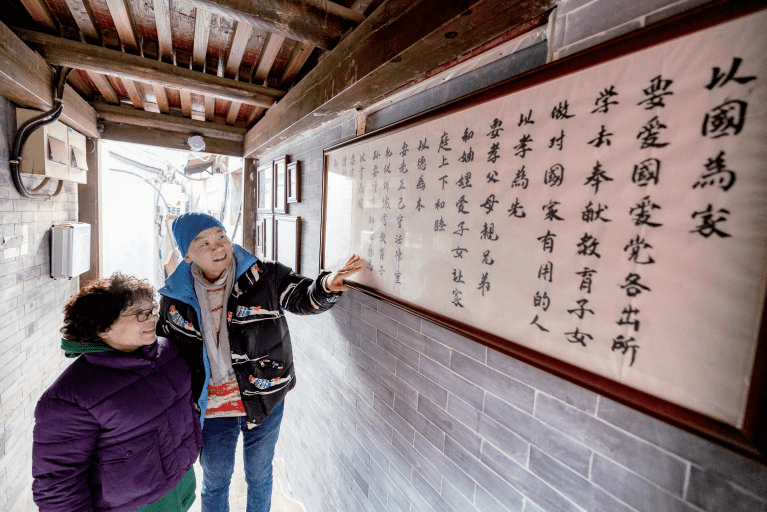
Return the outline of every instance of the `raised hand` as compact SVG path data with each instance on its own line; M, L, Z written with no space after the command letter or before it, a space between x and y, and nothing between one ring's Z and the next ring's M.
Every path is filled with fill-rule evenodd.
M343 283L344 279L351 276L363 268L364 260L354 253L342 267L329 275L324 282L327 289L333 292L340 292L348 290L348 286Z

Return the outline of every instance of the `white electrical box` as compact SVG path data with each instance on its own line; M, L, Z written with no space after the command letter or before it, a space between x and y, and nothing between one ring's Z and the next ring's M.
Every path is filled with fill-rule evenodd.
M73 278L89 270L90 266L90 246L91 224L76 222L66 222L53 225L51 229L51 278Z
M22 150L20 172L27 174L38 174L54 179L73 181L84 185L87 181L86 137L80 133L58 121L56 121L39 127L31 133ZM17 128L30 119L41 114L39 111L17 108L16 112L17 120Z

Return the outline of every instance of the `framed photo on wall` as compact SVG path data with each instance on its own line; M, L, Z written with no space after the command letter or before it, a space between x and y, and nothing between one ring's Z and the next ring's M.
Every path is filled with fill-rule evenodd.
M261 259L265 258L265 221L263 218L256 221L255 238L255 248L256 256Z
M275 251L274 258L275 260L291 267L295 272L300 273L300 217L294 216L275 216Z
M263 241L263 249L261 257L263 259L270 260L274 259L275 242L274 237L274 229L275 215L264 215L262 219L257 223L261 226Z
M274 177L272 164L268 164L260 167L257 170L257 180L256 185L257 189L256 200L256 208L258 213L273 213L274 190L273 183Z
M287 203L296 203L300 202L300 162L298 161L287 164Z
M274 212L277 213L283 214L287 213L287 156L284 156L279 159L275 160L273 164L274 172L275 195Z

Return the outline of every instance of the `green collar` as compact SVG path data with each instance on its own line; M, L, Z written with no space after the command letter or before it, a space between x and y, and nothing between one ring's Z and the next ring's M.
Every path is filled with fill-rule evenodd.
M73 341L63 338L61 340L61 347L65 352L65 356L68 358L74 358L84 353L88 353L112 351L113 349L101 341Z

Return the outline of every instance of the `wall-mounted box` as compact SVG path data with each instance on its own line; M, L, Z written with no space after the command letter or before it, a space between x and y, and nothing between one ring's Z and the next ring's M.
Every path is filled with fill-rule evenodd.
M65 125L58 120L40 127L31 133L22 150L20 172L27 174L43 175L53 179L66 180L84 184L87 180L86 145L86 136ZM39 111L19 108L16 110L17 128L30 119L41 114Z
M77 222L66 222L58 224L54 224L51 229L50 274L52 278L73 278L89 270L90 266L90 238L91 228L90 224Z

